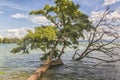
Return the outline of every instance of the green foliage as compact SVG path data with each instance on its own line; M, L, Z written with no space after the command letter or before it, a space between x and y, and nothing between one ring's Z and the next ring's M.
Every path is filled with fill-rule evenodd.
M19 47L15 48L14 48L12 52L18 52L26 50L28 50L24 52L28 52L31 49L36 49L38 48L45 52L45 53L41 59L47 59L51 52L55 52L54 53L52 56L52 58L56 57L60 54L60 50L62 53L64 50L57 49L58 44L59 45L63 45L61 46L65 47L77 45L79 45L79 43L78 39L80 38L84 38L83 31L85 30L89 31L92 27L91 23L88 18L89 17L80 11L79 10L79 4L74 4L74 2L70 0L55 0L55 6L45 5L43 9L39 10L32 11L31 10L30 15L40 15L45 17L55 26L48 26L36 27L34 32L29 30L27 35L25 35L25 36L19 44Z
M4 39L0 39L0 42L3 43L16 43L21 39L15 38L2 38Z
M2 38L0 38L0 43L2 43Z
M77 39L81 38L79 37L84 37L83 32L83 30L88 30L88 31L90 30L92 26L91 27L91 23L88 19L87 15L86 15L83 13L79 11L79 6L80 8L79 4L74 4L72 1L68 0L55 0L55 6L45 5L45 6L42 10L38 10L30 12L30 15L42 15L44 16L54 24L57 25L55 26L60 28L60 29L59 33L57 34L62 35L71 40L71 42L76 43L77 43Z
M37 27L36 26L35 31L28 30L28 32L23 38L19 43L18 41L18 47L14 48L11 52L13 53L17 53L23 51L23 53L29 53L29 50L36 49L40 49L45 52L46 52L46 50L50 48L52 45L52 44L56 38L57 29L56 31L55 27L51 26L43 26L41 27Z
M9 38L4 38L2 42L5 43L9 43Z
M0 71L0 75L4 75L5 73L6 72Z

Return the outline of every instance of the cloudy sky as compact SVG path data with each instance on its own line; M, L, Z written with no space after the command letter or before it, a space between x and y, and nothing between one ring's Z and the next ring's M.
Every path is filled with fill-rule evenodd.
M50 23L45 17L41 16L30 16L29 13L32 9L33 10L42 9L45 4L53 4L53 0L49 1L51 0L0 0L0 37L22 37L25 33L27 28L28 29L32 29L37 26L44 24L50 24ZM89 16L91 16L95 15L99 16L100 12L101 12L108 6L113 9L116 10L112 15L112 16L116 16L116 15L120 17L120 0L72 0L76 3L80 4L80 10Z

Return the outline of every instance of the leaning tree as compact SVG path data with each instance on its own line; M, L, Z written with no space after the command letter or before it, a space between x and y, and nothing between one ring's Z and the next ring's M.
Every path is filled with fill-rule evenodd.
M70 0L55 0L54 3L56 5L51 6L49 5L45 5L43 9L32 11L31 10L30 15L38 15L46 17L52 24L53 25L47 25L49 26L44 25L42 26L36 27L34 31L28 30L28 33L24 36L22 40L18 42L18 47L14 48L12 51L13 53L17 53L22 51L24 53L29 53L29 50L35 49L39 49L43 51L44 53L42 57L41 56L41 60L45 60L44 67L45 67L42 72L46 71L52 63L52 60L55 59L60 62L62 63L60 59L62 54L64 53L66 47L70 47L77 48L74 46L78 46L79 44L79 40L80 38L84 38L83 32L85 31L83 30L89 31L93 28L92 24L89 20L88 16L83 13L79 10L79 4L74 4L74 2ZM59 46L60 44L62 47L63 48L58 48Z
M28 30L28 32L24 37L18 44L18 47L13 49L12 51L13 53L17 53L21 51L23 51L23 53L29 53L29 50L36 49L38 48L39 49L43 51L44 51L43 57L40 59L45 60L47 60L49 64L52 58L56 58L60 59L62 54L63 54L66 47L77 45L79 44L79 38L83 38L84 37L83 32L84 30L89 31L92 27L91 23L88 18L89 17L80 11L79 10L79 4L74 4L73 1L67 0L55 0L55 5L53 6L47 5L46 4L44 8L40 10L32 11L31 10L30 15L38 15L46 17L53 25L45 26L45 25L37 27L36 27L34 31ZM58 47L60 44L62 47L60 50Z
M94 15L90 18L95 22L92 23L94 23L93 25L95 26L93 30L92 28L89 32L84 31L86 32L83 33L87 36L85 36L85 40L87 40L85 47L85 48L82 53L77 52L79 51L78 47L75 52L75 53L72 58L75 60L81 60L85 58L95 59L96 60L100 61L101 62L96 64L100 64L106 62L108 63L113 62L120 61L120 51L119 53L120 47L120 42L119 44L120 36L120 32L119 34L120 30L119 29L120 25L119 20L120 22L120 18L118 15L117 17L118 12L114 10L110 10L108 7L105 11L101 11L97 13L99 15ZM115 13L116 15L114 15Z

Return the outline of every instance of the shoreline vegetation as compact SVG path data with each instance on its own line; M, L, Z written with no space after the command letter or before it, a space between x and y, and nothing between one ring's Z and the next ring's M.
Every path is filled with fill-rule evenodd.
M6 44L7 43L17 43L22 40L19 38L0 38L0 43ZM107 40L104 39L99 41L103 42L110 42L110 40L108 40ZM79 42L88 42L88 40L79 40ZM114 41L116 42L120 42L119 39L118 41Z
M0 38L0 43L16 43L20 41L20 39L18 38Z

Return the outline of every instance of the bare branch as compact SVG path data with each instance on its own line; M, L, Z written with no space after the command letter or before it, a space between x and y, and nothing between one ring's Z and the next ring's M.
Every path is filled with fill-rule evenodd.
M116 52L116 50L120 50L120 43L119 43L116 41L120 40L120 36L119 32L116 27L119 26L120 26L120 24L116 22L120 20L119 18L112 18L110 20L107 16L111 14L113 11L114 10L109 10L109 8L107 8L103 13L102 17L99 20L94 29L93 29L89 32L87 32L86 36L87 34L86 40L88 40L85 50L80 54L76 53L76 51L73 57L73 59L78 60L80 60L86 57L89 58L95 59L105 62L109 63L112 62L120 61L120 53L118 52ZM96 57L88 56L90 52L92 55L92 52L96 52L97 51L103 54L104 57L105 55L106 59L104 59ZM117 56L117 57L119 58L115 59L113 58ZM75 55L77 55L77 58L75 58ZM109 58L111 60L106 60ZM96 53L96 55L100 55L98 54ZM110 39L107 39L108 38ZM105 40L107 41L104 41Z

